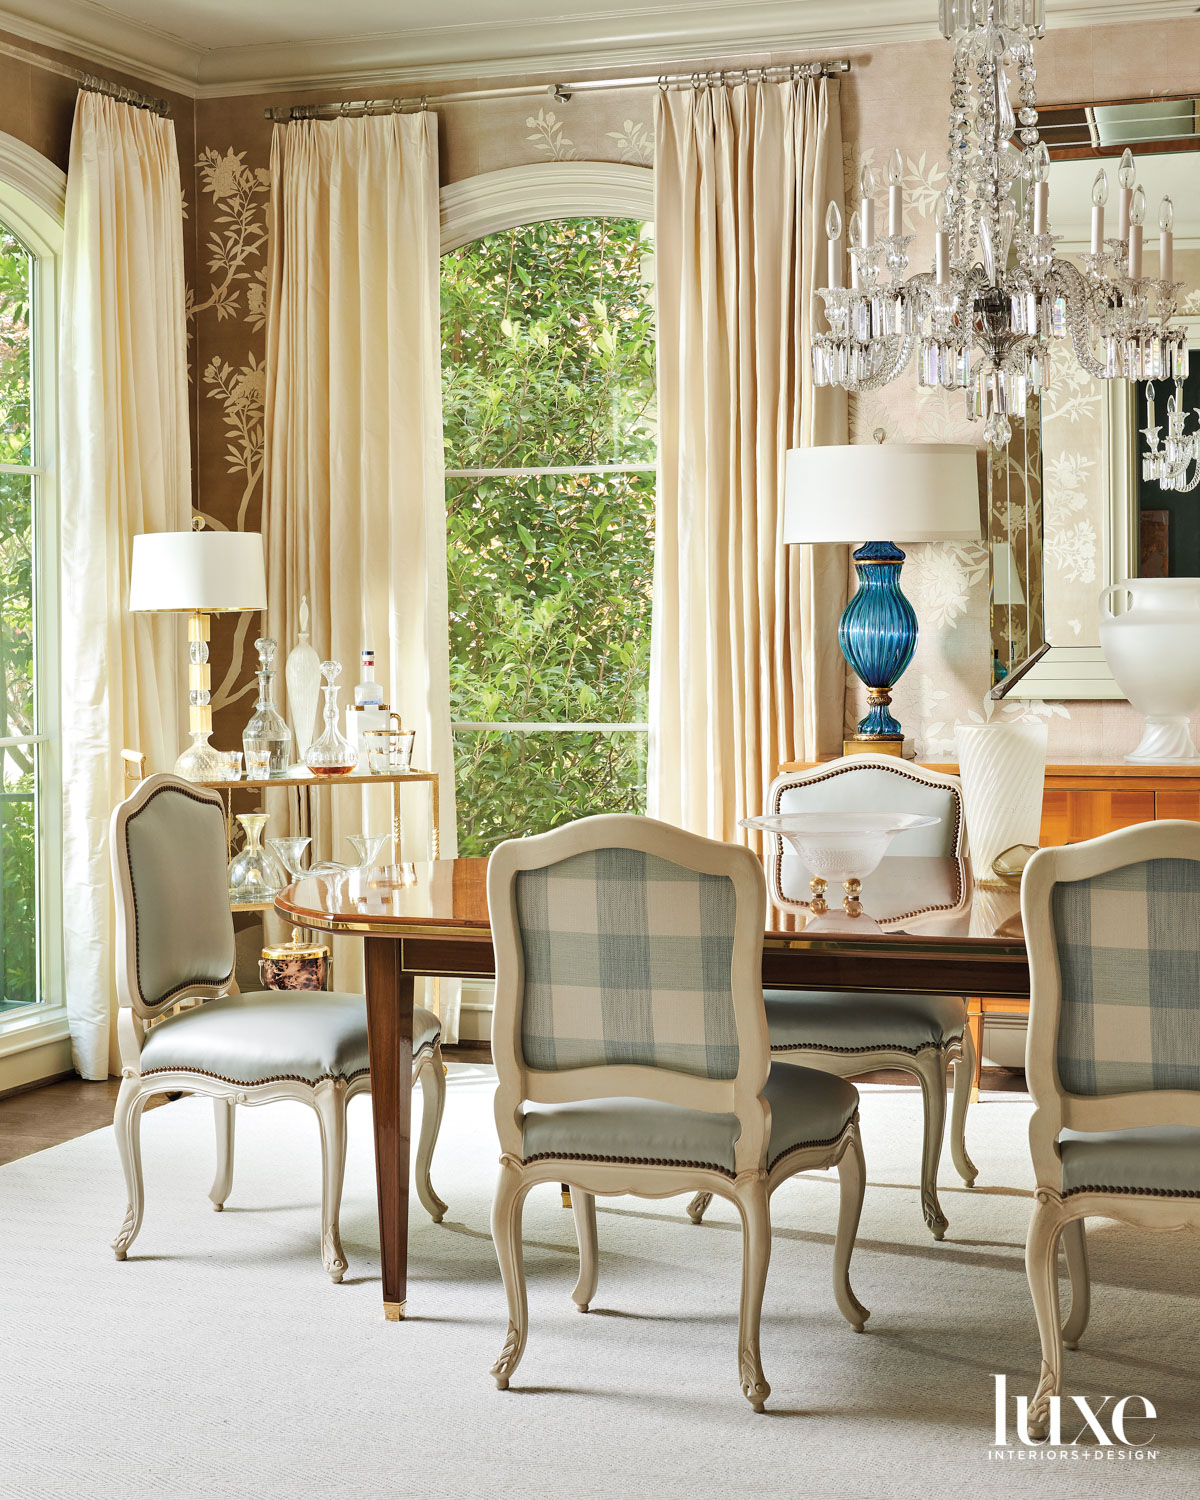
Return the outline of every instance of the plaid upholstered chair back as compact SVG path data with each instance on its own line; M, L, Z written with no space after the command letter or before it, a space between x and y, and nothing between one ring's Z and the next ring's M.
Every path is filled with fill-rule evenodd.
M516 910L524 967L520 1036L526 1066L546 1071L611 1064L634 1064L716 1079L732 1079L738 1072L739 1053L731 981L736 905L733 881L727 876L702 873L636 848L604 847L572 855L539 869L520 871L516 877Z
M1081 879L1059 879L1050 890L1051 929L1059 966L1059 1007L1056 1050L1059 1081L1065 1093L1090 1097L1160 1090L1200 1090L1200 858L1152 858L1119 866Z

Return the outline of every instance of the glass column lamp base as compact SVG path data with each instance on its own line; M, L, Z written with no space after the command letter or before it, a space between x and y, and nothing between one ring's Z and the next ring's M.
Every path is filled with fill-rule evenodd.
M192 743L178 758L174 767L174 775L195 782L223 779L223 763L220 754L209 743L211 731L195 729L192 733Z

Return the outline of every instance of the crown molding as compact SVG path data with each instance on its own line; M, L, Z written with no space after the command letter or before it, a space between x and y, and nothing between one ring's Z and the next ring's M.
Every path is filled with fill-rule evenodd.
M0 27L37 44L73 53L157 87L200 99L304 89L392 89L404 84L553 73L565 80L596 69L637 68L674 71L689 62L773 52L833 48L839 51L895 42L928 40L938 35L933 0L705 0L633 11L616 9L521 20L420 27L404 31L240 47L202 47L161 28L131 21L97 0L0 0ZM1131 0L1052 0L1049 19L1054 28L1130 22ZM1138 22L1195 17L1195 0L1137 0Z

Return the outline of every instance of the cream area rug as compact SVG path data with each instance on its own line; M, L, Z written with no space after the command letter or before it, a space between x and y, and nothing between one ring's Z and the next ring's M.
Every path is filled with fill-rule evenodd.
M341 1287L327 1281L318 1253L319 1152L316 1116L297 1104L240 1110L234 1192L222 1215L207 1204L214 1152L209 1105L187 1098L143 1117L147 1219L128 1261L118 1265L107 1248L125 1207L112 1132L101 1131L0 1168L0 1496L36 1499L354 1497L655 1500L738 1497L1194 1496L1200 1486L1200 1257L1196 1240L1093 1221L1094 1315L1081 1350L1067 1355L1067 1391L1091 1399L1148 1396L1159 1414L1144 1452L1068 1442L1083 1422L1064 1420L1064 1447L1055 1458L1019 1445L1009 1399L1007 1448L996 1448L995 1378L1004 1374L1010 1395L1033 1392L1039 1356L1022 1261L1032 1178L1025 1140L1030 1104L1018 1095L985 1099L969 1116L969 1148L981 1172L975 1190L958 1187L947 1154L940 1179L949 1235L936 1245L922 1223L917 1191L921 1101L912 1089L862 1090L869 1185L852 1277L872 1317L859 1336L837 1314L830 1287L837 1179L818 1173L786 1183L773 1198L775 1237L762 1326L763 1363L773 1389L766 1415L755 1416L739 1391L736 1350L740 1239L732 1207L715 1202L701 1228L686 1220L683 1200L601 1200L601 1278L593 1312L581 1317L569 1299L577 1268L572 1218L549 1186L530 1194L525 1221L531 1319L529 1345L510 1392L497 1392L487 1372L506 1335L506 1310L487 1223L496 1156L490 1069L455 1064L433 1173L448 1219L435 1227L413 1199L408 1321L394 1326L381 1319L369 1099L354 1101L342 1232L351 1267Z

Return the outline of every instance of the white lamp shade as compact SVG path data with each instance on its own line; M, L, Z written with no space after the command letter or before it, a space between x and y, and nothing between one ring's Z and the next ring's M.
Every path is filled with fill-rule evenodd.
M833 445L788 450L786 457L784 541L791 543L886 541L978 540L981 534L976 448L967 445L874 443L867 445Z
M993 604L1003 606L1023 606L1026 602L1011 545L1002 542L992 544L992 554Z
M205 530L140 534L133 538L129 607L131 611L234 612L266 609L267 601L263 544L261 534Z

